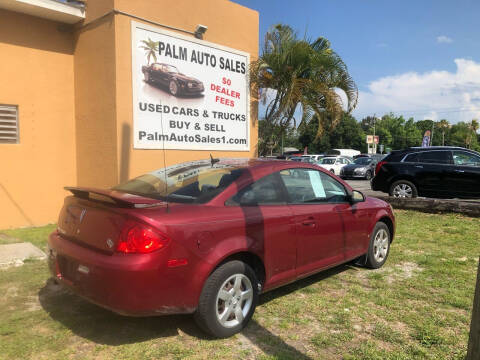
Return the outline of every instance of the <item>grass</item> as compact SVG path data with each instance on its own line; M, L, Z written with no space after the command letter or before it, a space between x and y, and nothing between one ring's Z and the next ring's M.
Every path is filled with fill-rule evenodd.
M480 220L453 214L437 215L397 210L398 232L389 259L382 269L373 271L359 267L344 265L262 295L253 320L241 334L222 340L210 340L198 329L190 316L131 318L119 316L97 307L83 300L48 281L49 275L44 261L31 261L19 268L0 269L0 359L226 359L371 359L388 360L419 359L463 359L466 352L478 257L480 253L478 234ZM54 225L46 227L0 231L22 241L29 241L43 249L47 235Z

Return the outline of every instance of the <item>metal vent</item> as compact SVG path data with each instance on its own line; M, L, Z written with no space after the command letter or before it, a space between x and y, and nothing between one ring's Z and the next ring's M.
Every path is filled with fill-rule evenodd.
M0 144L5 143L10 144L14 144L19 142L18 117L18 106L0 105Z

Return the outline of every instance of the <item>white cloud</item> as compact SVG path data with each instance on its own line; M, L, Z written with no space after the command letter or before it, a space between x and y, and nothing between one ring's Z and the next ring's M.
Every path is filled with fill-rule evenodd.
M443 35L439 36L436 39L438 43L452 43L453 41L452 39L447 36Z
M454 123L461 121L469 121L473 118L480 118L480 63L466 59L455 59L456 72L440 71L434 71L423 73L409 72L397 75L384 77L371 82L368 86L368 91L360 91L358 105L354 112L355 116L360 119L366 116L375 114L379 116L389 112L393 112L406 118L413 117L417 120L424 119L432 119L437 120L445 118Z

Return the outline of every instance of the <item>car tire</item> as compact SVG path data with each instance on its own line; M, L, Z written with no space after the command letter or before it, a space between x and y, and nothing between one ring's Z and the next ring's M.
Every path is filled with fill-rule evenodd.
M418 192L416 187L412 182L405 180L398 180L400 181L396 181L390 186L389 195L394 197L401 198L414 198L418 196Z
M144 80L146 83L150 83L151 79L150 81L150 77L148 71L145 71L144 74Z
M251 318L255 310L258 300L259 283L255 273L250 266L238 260L234 260L226 263L217 268L209 277L205 283L200 296L198 307L195 313L194 317L199 327L212 336L219 338L225 338L231 336L240 331L244 328Z
M377 269L383 266L388 257L390 249L391 240L391 236L390 231L387 225L383 222L377 222L372 233L370 238L370 242L368 250L366 257L366 266L373 269Z
M330 172L334 174L335 174L335 170L334 169L330 169Z
M372 175L371 171L367 171L365 177L366 180L371 180L372 176Z
M177 82L173 80L171 80L169 84L169 91L171 95L176 96L179 94L179 87Z

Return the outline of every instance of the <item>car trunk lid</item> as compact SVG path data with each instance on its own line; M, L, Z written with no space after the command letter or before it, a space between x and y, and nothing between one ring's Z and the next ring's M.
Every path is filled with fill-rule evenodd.
M108 253L113 253L116 249L123 231L131 223L135 221L134 213L131 209L141 209L155 206L164 207L166 203L158 200L111 190L106 190L89 188L69 187L64 189L71 191L74 196L70 196L66 198L58 220L58 231L61 236L75 242L88 247Z

